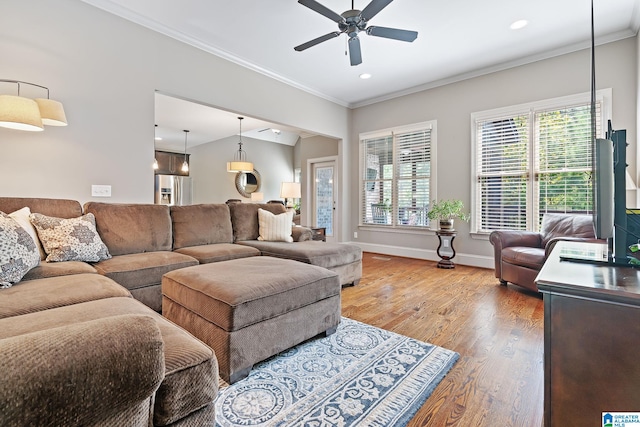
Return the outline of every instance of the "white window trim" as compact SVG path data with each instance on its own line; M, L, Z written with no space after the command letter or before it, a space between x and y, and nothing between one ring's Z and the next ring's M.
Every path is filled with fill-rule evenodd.
M583 93L537 101L505 107L471 113L470 118L470 122L471 134L470 138L471 144L471 176L470 186L471 192L471 233L472 238L484 240L488 240L490 232L478 232L476 226L477 222L473 216L476 215L475 208L477 200L476 187L477 165L476 161L477 155L477 130L476 121L481 120L507 118L515 116L519 114L528 114L534 111L540 110L566 107L571 105L582 104L591 100L591 96L590 92L583 92ZM601 130L604 132L607 128L607 124L612 115L612 88L608 88L595 91L597 101L601 102Z
M363 156L363 140L384 137L398 133L408 133L427 129L431 129L431 157L430 196L430 200L437 200L437 119L423 122L378 130L369 132L360 133L358 141L359 147L358 158L359 156L359 165L358 196L359 200L358 225L359 229L392 232L405 232L431 234L437 229L431 223L429 228L420 228L397 225L393 225L377 226L373 224L366 224L362 223L364 205L363 207L362 198L364 161Z

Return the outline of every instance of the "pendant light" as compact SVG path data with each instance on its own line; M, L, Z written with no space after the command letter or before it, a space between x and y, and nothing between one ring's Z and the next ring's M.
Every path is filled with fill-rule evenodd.
M43 131L44 125L51 126L67 126L67 121L63 106L60 102L53 100L49 98L49 90L47 87L32 83L15 80L0 79L1 83L17 84L17 96L11 95L0 95L0 126L13 129L29 131ZM32 99L24 97L20 95L21 84L32 86L46 90L47 94L47 98L40 98Z
M182 172L189 172L189 166L187 160L187 152L186 154L187 146L187 137L189 130L184 130L185 134L185 142L184 155L184 159L182 167Z
M254 166L252 162L248 162L246 158L246 152L242 150L242 121L245 117L237 117L240 122L240 128L239 141L238 143L239 147L238 151L234 155L233 161L227 163L227 171L232 173L243 172L253 172Z

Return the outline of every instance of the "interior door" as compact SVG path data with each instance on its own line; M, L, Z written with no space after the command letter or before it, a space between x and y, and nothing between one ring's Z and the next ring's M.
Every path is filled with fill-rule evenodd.
M324 161L326 162L313 163L313 222L316 227L324 227L327 239L327 241L336 241L335 230L337 230L336 218L337 188L336 161Z

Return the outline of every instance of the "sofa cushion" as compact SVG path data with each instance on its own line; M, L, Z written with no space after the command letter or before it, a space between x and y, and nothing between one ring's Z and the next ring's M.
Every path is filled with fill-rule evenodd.
M95 215L97 230L112 256L146 252L167 251L172 250L172 230L169 206L148 204L124 204L88 202L84 205L85 212Z
M126 288L131 290L152 285L159 285L162 279L162 275L173 270L199 264L197 260L189 256L175 252L163 251L156 252L148 252L116 256L110 259L96 263L94 266L98 273L110 278Z
M231 243L218 243L216 244L202 245L182 248L175 251L176 252L193 257L201 264L231 260L232 259L244 258L252 256L259 256L260 252L258 249L242 245L239 245Z
M7 212L13 212L25 207L29 207L32 213L40 213L49 216L61 218L74 218L83 215L82 207L78 201L65 199L31 198L9 197L0 197L0 211Z
M83 425L104 426L149 426L149 411L155 391L161 384L164 372L163 340L156 323L150 316L125 315L92 320L3 339L0 345L0 356L3 372L0 384L0 425L7 426Z
M0 318L15 316L99 299L115 297L130 297L130 293L126 289L109 279L94 273L79 274L26 281L22 281L11 288L2 291L0 295Z
M594 238L595 234L593 226L593 219L591 215L580 215L554 214L546 213L543 217L540 234L542 238L542 246L544 247L551 240L557 237L588 238Z
M96 229L94 215L89 213L76 218L67 219L47 216L37 213L31 213L30 219L37 231L40 240L47 255L46 262L76 261L95 262L111 258L108 249L102 241Z
M218 388L218 367L213 351L187 332L173 324L147 307L132 298L107 298L8 318L0 319L0 339L27 333L75 324L96 319L129 314L151 315L156 322L164 342L165 376L155 396L153 426L168 425L210 404L216 396Z
M258 209L262 208L274 214L282 213L286 211L285 207L281 204L277 203L258 204L252 203L233 203L229 205L234 236L234 241L257 240L259 235Z
M258 211L259 233L258 241L274 241L293 242L292 233L293 215L295 211L292 210L278 214L274 214L261 208Z
M3 212L0 212L0 288L8 288L13 284L19 282L26 273L40 263L40 256L38 250L34 241L27 231L18 224L18 222Z
M521 247L516 246L510 247L502 249L502 262L504 262L529 268L538 270L542 268L545 260L545 252L544 248Z
M226 204L202 204L200 205L178 206L171 206L170 212L173 228L173 250L186 247L219 243L233 243L233 233L229 208Z
M62 262L41 262L38 266L33 268L21 279L24 281L38 279L61 276L72 275L86 273L97 273L96 269L87 263L79 261L66 261Z
M290 244L282 242L244 241L238 243L259 249L262 255L290 259L326 268L331 268L342 265L354 263L362 260L362 252L361 248L355 245L340 243L329 243L318 241L307 241Z

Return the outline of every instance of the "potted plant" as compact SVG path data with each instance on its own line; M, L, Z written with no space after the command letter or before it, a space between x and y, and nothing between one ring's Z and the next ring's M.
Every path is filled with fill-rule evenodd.
M429 220L439 220L439 225L441 230L453 230L453 224L454 218L458 218L464 221L468 221L470 217L468 213L464 212L464 203L460 200L442 200L438 202L434 201L427 214Z

